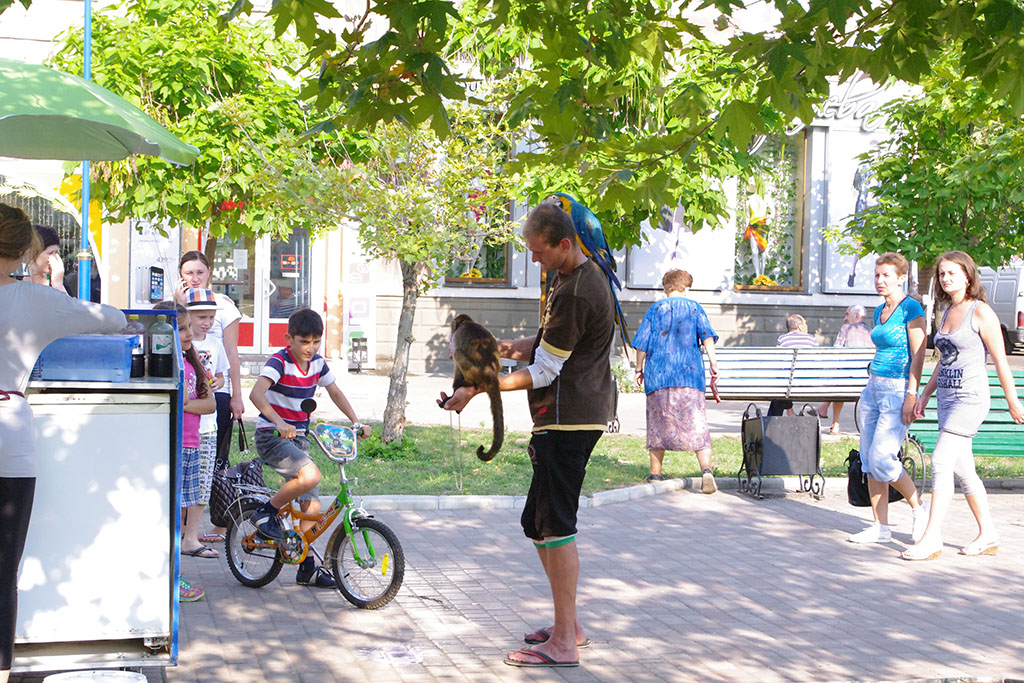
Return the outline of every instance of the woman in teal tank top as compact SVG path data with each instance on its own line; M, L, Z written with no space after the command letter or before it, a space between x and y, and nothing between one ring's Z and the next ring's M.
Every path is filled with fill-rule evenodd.
M994 311L985 303L986 297L973 259L965 252L953 251L942 255L935 265L935 280L939 285L936 301L949 305L935 336L935 344L941 355L940 362L915 405L915 417L923 417L929 398L937 388L939 436L931 457L933 476L930 517L926 531L919 541L900 556L906 560L936 560L942 552L942 523L953 497L955 475L978 525L978 535L958 552L964 555L995 555L999 545L999 538L991 517L985 487L977 474L972 449L972 440L989 411L990 393L986 364L986 350L996 368L1012 417L1017 424L1024 423L1024 408L1017 397L1013 376L1006 359L1000 324Z
M863 471L867 477L873 520L869 527L850 536L848 540L854 543L886 543L892 540L888 517L889 485L898 490L913 508L912 536L915 540L923 534L927 521L927 514L921 505L916 487L898 457L908 429L914 418L913 414L924 357L925 333L923 310L918 302L904 294L903 289L910 265L902 255L890 252L877 257L875 268L875 287L885 302L875 309L871 337L877 349L869 369L869 380L860 397L860 454Z

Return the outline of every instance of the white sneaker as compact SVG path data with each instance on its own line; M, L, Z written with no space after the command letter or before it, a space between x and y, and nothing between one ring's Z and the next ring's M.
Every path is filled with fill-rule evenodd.
M848 537L849 542L861 544L876 543L887 543L891 541L891 532L889 526L876 523L861 531Z
M912 535L913 542L916 544L923 536L927 528L929 519L930 503L924 502L917 508L912 511L913 516Z

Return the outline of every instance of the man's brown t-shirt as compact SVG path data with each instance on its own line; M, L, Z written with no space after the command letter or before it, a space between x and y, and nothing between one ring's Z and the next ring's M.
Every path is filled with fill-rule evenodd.
M612 381L609 356L614 334L614 307L610 286L600 267L589 259L567 275L557 273L554 278L541 321L541 327L531 354L531 364L539 346L556 356L566 360L559 375L550 386L528 391L528 399L535 432L546 429L563 430L605 430L612 415Z

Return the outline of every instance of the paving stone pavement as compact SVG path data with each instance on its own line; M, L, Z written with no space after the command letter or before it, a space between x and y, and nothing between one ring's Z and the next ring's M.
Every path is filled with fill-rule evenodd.
M235 582L224 561L183 557L183 574L206 591L206 599L181 606L180 665L163 671L147 671L151 679L175 682L242 681L846 681L956 678L1000 679L1024 676L1024 494L996 491L990 497L1003 544L996 557L967 558L956 552L974 536L973 521L962 496L957 495L945 527L946 547L938 562L901 562L897 551L909 543L910 513L906 504L893 504L894 543L861 547L845 541L847 534L860 530L868 513L848 506L839 486L830 485L823 501L792 494L758 501L728 490L709 496L686 490L581 509L579 541L582 564L579 598L581 618L594 645L582 651L580 668L532 671L505 666L502 654L521 646L522 634L551 622L550 599L534 550L522 536L515 509L389 510L377 514L396 531L406 553L406 580L394 603L379 611L354 609L338 592L297 586L290 566L265 589L248 589Z

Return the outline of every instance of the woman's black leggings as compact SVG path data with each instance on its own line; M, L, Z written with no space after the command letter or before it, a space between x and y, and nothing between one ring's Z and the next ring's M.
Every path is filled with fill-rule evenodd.
M0 477L0 671L9 671L12 665L15 629L17 614L17 575L25 544L31 513L36 479L32 477L24 478L10 478Z

